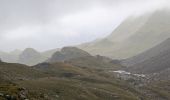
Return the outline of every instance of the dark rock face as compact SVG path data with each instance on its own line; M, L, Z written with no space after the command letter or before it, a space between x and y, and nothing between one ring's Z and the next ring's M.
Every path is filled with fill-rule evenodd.
M18 96L21 100L25 100L28 99L28 91L24 88L19 88L19 92Z
M129 67L128 66L128 70L132 72L145 74L160 73L160 72L165 70L169 68L170 68L170 44L169 46L170 42L170 39L167 39L167 40L151 49L133 58L132 63L136 63L135 64ZM135 58L137 59L134 59Z
M82 50L75 47L64 47L60 52L58 51L52 55L52 56L49 60L49 62L59 62L71 59L76 58L88 56L90 56L90 54L85 51Z
M169 51L162 53L147 60L140 63L136 64L133 66L132 67L131 71L133 71L139 73L147 74L154 73L158 73L169 68L170 68L170 49Z

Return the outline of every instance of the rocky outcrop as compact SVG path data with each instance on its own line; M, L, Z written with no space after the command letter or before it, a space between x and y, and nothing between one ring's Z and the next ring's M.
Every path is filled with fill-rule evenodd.
M11 94L7 93L4 93L0 91L0 99L3 98L3 100L5 99L6 100L29 100L28 97L29 99L28 94L28 90L25 88L19 88L16 90L18 91L12 94L10 93Z

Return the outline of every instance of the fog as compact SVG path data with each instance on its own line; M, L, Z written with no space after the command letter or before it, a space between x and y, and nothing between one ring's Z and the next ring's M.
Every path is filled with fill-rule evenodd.
M143 15L141 14L152 12L156 10L163 9L167 9L170 3L170 0L0 0L0 50L5 51L11 51L15 49L23 49L29 47L34 48L40 51L49 50L47 49L57 48L69 45L76 45L84 42L91 41L98 38L102 38L108 35L124 20L128 17L133 15L138 16Z

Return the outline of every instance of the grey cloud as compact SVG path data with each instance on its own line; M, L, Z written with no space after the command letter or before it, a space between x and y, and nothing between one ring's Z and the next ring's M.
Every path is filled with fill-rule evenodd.
M18 48L22 49L28 46L43 50L51 48L55 48L60 47L65 45L69 45L92 40L98 37L102 37L107 35L124 19L128 16L134 13L141 13L145 12L149 10L153 10L167 6L170 2L167 0L0 0L0 44L1 50L10 50Z

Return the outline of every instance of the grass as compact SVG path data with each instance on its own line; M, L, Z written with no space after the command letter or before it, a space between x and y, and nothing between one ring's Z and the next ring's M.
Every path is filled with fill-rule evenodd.
M120 100L138 100L137 97L130 92L128 91L124 91L124 89L113 84L107 83L109 84L103 83L91 83L87 81L85 81L74 79L68 79L62 78L64 79L58 78L54 78L50 77L52 78L43 78L38 80L34 80L24 81L18 82L19 85L27 88L30 92L35 93L30 96L34 98L35 99L43 98L41 98L41 94L46 95L50 98L53 98L50 100L57 100L55 99L62 100L115 100L113 99ZM34 94L37 93L39 94Z

